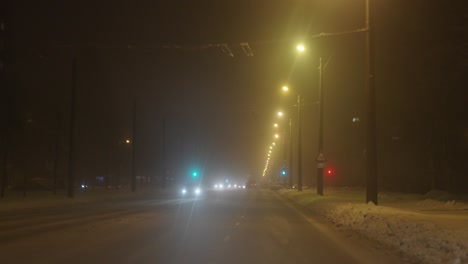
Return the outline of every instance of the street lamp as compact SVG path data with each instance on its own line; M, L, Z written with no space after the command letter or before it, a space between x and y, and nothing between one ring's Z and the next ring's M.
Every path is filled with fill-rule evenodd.
M322 82L323 70L322 57L320 57L319 62L319 140L318 155L316 159L317 165L317 194L323 196L323 170L325 166L326 159L323 153L323 80Z
M301 97L299 93L297 95L297 113L298 135L298 191L302 191L302 150L301 143L302 145L301 138L302 138L301 133L302 131L301 126ZM304 48L305 49L303 45L298 45L298 50L300 51L304 51ZM282 89L284 92L288 92L289 90L288 86L283 86ZM290 118L290 131L292 132L292 122ZM291 154L290 163L290 168L292 168L292 156ZM292 134L291 135L291 153L292 151ZM290 179L290 183L292 186L292 179ZM289 175L292 175L291 171Z
M292 189L293 182L292 173L292 166L293 168L292 161L292 145L293 147L292 138L292 118L290 114L289 117L289 129L290 145L290 149L289 166L287 166L286 155L286 128L283 129L283 148L284 154L283 159L284 157L283 172L285 172L286 166L288 169L289 185ZM283 86L282 89L285 92L289 91L289 89L287 86ZM286 179L284 179L284 183L286 187Z
M305 46L301 44L300 44L296 46L296 49L300 52L304 52L305 50Z
M320 57L319 62L319 135L318 142L319 140L318 154L316 159L317 165L317 194L324 196L323 195L323 168L325 167L326 159L323 153L323 95L322 74L323 70L322 57ZM305 47L302 45L298 45L297 48L298 51L301 52L305 51ZM300 99L298 99L298 106L300 106ZM298 117L300 113L298 110ZM300 137L298 141L300 142ZM300 118L299 123L300 125ZM300 148L300 143L299 145Z

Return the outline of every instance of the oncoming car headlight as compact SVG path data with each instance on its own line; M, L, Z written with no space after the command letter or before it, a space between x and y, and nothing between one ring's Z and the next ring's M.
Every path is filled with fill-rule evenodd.
M186 194L186 189L182 189L181 193L184 194Z
M199 195L201 192L200 188L196 188L194 192L195 192L195 195Z

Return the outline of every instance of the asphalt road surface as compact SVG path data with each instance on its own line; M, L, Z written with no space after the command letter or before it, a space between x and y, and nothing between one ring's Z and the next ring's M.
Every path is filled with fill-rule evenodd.
M148 197L144 199L118 200L104 202L68 205L31 209L13 209L0 212L0 263L402 263L398 257L366 240L351 234L339 232L314 214L285 200L275 192L264 189L251 190L207 191L198 199L181 199L178 194Z

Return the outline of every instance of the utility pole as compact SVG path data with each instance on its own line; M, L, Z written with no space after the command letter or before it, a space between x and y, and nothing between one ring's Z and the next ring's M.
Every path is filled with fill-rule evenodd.
M54 155L55 155L54 159L53 176L54 181L53 182L54 189L53 190L54 195L58 194L57 193L58 170L58 168L59 150L60 142L60 138L61 122L62 116L60 111L58 111L57 114L57 120L56 137Z
M76 90L77 90L76 86L77 64L77 60L74 56L72 63L72 80L70 108L70 120L69 143L69 155L68 178L68 198L74 198L74 158L75 152L74 154L75 143L74 136L75 138L76 108Z
M298 115L298 191L301 192L302 190L302 162L301 143L302 145L301 138L301 98L299 93L298 95L297 103Z
M286 129L284 126L283 131L283 170L285 173L286 174L282 174L284 187L288 186L287 185L287 178L286 178L289 172L288 173L287 166L286 155L287 151L286 146Z
M289 176L289 187L292 188L293 186L293 145L292 126L292 117L290 116L289 124L290 130L289 134L290 136L290 147L289 166L289 172L288 170Z
M318 155L316 159L317 165L317 194L323 196L323 170L325 165L326 159L323 153L323 70L322 57L320 57L319 62L319 140Z
M1 104L2 106L0 110L5 114L6 119L4 123L4 129L3 142L4 142L2 154L2 169L0 197L4 198L8 183L8 163L10 147L10 139L11 133L10 128L12 120L12 107L11 103L12 99L11 87L12 65L11 63L13 51L12 46L12 28L10 28L10 22L12 19L13 1L7 1L2 1L0 12L0 43L3 43L0 46L0 66L0 84L2 93ZM3 103L4 99L6 103Z
M10 94L8 85L7 85L6 101L5 107L6 109L5 114L6 112L6 122L4 130L5 130L4 144L3 157L2 156L3 161L3 165L1 181L1 189L0 196L2 199L5 195L8 183L8 164L10 144L10 136L11 114L11 105ZM0 77L5 79L0 79L0 82L7 84L6 75L5 73L0 73L4 75Z
M366 74L365 78L366 82L366 87L368 99L367 130L367 146L366 157L367 161L366 180L366 203L373 202L376 206L378 203L378 171L377 166L376 125L376 102L374 56L374 33L372 11L372 7L369 0L366 0Z
M132 143L131 148L132 158L131 163L132 161L131 168L132 172L131 177L131 191L134 192L136 191L136 168L135 161L136 137L136 98L135 96L133 103L133 111L132 134Z
M166 119L167 118L163 117L162 124L163 125L162 130L162 166L161 183L161 187L164 188L166 187L166 179L167 175L166 174L167 170L167 166L166 149Z

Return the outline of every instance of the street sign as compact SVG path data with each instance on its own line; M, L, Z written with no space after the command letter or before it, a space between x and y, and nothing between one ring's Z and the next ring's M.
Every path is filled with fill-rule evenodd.
M325 168L326 164L327 163L322 162L318 162L320 163L317 163L317 168Z
M320 152L317 157L316 160L317 162L321 163L325 163L327 160L322 152Z

